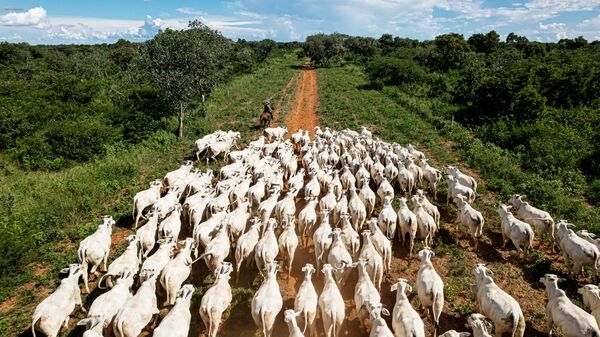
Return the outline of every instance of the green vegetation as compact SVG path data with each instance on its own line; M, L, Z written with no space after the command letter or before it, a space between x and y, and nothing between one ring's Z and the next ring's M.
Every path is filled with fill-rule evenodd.
M596 90L600 76L600 43L589 44L582 39L562 40L558 43L529 42L526 38L512 34L502 43L495 32L485 34L476 34L467 40L457 34L448 34L423 42L384 35L379 40L344 36L341 69L326 68L319 70L332 90L323 90L323 95L334 95L327 92L346 93L337 97L322 98L324 116L342 127L357 126L366 121L375 126L387 125L398 129L394 132L387 128L381 132L392 133L387 139L404 142L418 141L431 150L438 149L430 143L437 140L439 144L449 141L464 163L477 168L488 183L486 188L498 192L502 200L514 193L527 194L534 204L547 209L558 218L565 218L592 230L600 230L600 211L586 204L600 201L600 130L596 126L600 124L600 90ZM364 56L364 45L377 45L370 58ZM355 115L363 112L367 118Z
M249 127L256 124L261 102L267 97L276 102L284 99L282 91L297 72L293 66L299 63L295 54L280 48L272 51L266 61L256 66L251 73L237 76L228 83L216 87L208 98L203 111L196 110L188 112L186 136L182 142L177 141L174 131L177 127L177 117L171 114L164 120L168 131L159 130L151 134L144 140L135 144L119 143L107 146L104 155L95 157L87 162L57 172L25 171L14 165L6 166L0 180L0 235L5 239L0 251L0 303L9 297L16 297L19 305L2 312L0 323L0 336L16 335L24 330L29 323L32 309L41 299L39 289L54 288L58 282L57 271L67 264L75 261L77 243L93 231L100 215L110 213L117 221L117 229L131 225L131 200L136 192L147 187L148 182L177 167L183 158L190 155L193 141L200 136L219 128L227 129L231 128L242 129L244 137L258 131ZM240 297L248 296L240 289Z
M124 146L141 142L159 130L173 131L175 126L170 122L173 110L163 87L158 85L156 73L148 70L157 69L148 61L157 59L148 56L153 47L160 44L164 37L175 39L181 37L187 41L186 48L200 43L203 51L208 51L202 42L207 39L221 41L221 51L212 50L201 57L189 58L197 62L194 66L202 70L202 90L196 92L187 110L199 110L199 94L209 94L212 88L223 83L236 74L248 73L260 66L273 50L295 48L295 44L278 44L270 40L256 42L238 41L234 43L211 31L201 27L199 23L193 23L198 26L192 30L180 31L167 30L157 36L157 40L136 44L121 40L113 44L89 45L32 46L25 44L0 43L0 175L9 175L12 169L56 171L105 155L111 146ZM189 36L200 36L195 41ZM181 59L170 57L176 61Z
M189 24L190 29L178 31L168 29L159 33L151 40L143 44L140 53L140 63L147 74L154 88L158 88L167 102L169 107L178 117L178 138L183 138L184 118L188 106L192 99L201 95L203 103L206 94L210 93L213 88L227 77L230 64L227 57L231 52L232 45L230 40L198 21L194 21Z

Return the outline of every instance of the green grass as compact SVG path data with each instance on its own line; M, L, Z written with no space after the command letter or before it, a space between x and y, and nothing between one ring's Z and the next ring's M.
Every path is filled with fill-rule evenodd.
M442 164L459 161L469 167L475 168L486 182L482 191L488 189L494 192L504 201L513 193L526 194L534 205L547 210L557 219L565 218L585 228L600 232L600 209L587 206L582 198L574 196L558 179L550 179L522 170L515 155L490 143L485 143L478 139L467 129L456 123L452 123L450 118L457 108L440 101L396 88L387 88L376 90L368 88L368 80L360 66L348 64L340 67L318 69L320 107L321 117L324 124L340 129L348 127L355 129L362 125L374 126L375 135L387 140L405 144L412 142L423 146L430 151L430 155ZM495 217L495 205L481 205L487 208L491 216Z
M298 71L293 67L299 63L294 53L274 55L253 73L237 77L228 84L216 89L206 102L205 114L195 110L186 116L186 138L179 143L172 132L160 131L140 144L129 147L110 147L106 156L60 172L23 172L13 168L4 168L0 177L0 237L4 238L0 250L0 303L11 298L18 304L0 313L0 336L16 336L27 328L33 308L41 299L39 293L41 289L54 289L58 282L57 271L76 259L76 249L80 240L95 230L99 215L110 214L117 220L117 226L128 227L131 223L131 200L136 192L146 188L148 182L177 167L184 157L191 155L193 140L216 129L234 129L242 132L243 140L259 131L250 127L256 124L263 99L271 99L274 103L282 98L283 89ZM175 130L177 120L171 119L171 127Z

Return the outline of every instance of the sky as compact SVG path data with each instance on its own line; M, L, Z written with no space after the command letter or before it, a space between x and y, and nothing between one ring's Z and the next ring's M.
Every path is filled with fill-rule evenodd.
M353 35L378 37L384 33L428 41L438 35L451 32L462 33L466 38L475 33L496 30L503 38L511 32L527 36L530 40L549 41L582 36L589 40L600 40L600 0L517 0L511 1L489 0L242 0L235 1L183 0L52 0L42 1L14 0L10 1L0 0L0 41L25 42L32 44L77 44L110 43L122 38L133 41L143 41L151 38L162 29L184 29L190 20L198 19L232 39L260 40L267 38L279 41L303 41L309 35L320 32L329 33L337 32Z

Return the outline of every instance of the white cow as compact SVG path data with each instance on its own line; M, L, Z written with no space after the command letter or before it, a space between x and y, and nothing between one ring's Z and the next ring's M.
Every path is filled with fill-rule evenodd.
M194 291L194 287L190 284L185 284L177 293L177 298L173 307L165 317L161 321L158 327L153 331L153 337L187 337L191 321L191 316L190 309L191 301Z
M195 248L195 243L192 238L189 238L179 243L183 245L176 256L168 262L160 274L159 281L164 291L165 289L166 297L163 306L174 305L177 298L182 285L191 273L192 261L191 255Z
M33 314L31 327L33 336L36 337L36 330L42 332L48 337L57 337L61 327L67 328L70 316L73 312L76 306L80 306L81 310L85 312L85 310L82 306L81 294L78 284L79 279L82 275L83 270L80 264L72 264L67 268L60 271L63 273L68 273L67 277L61 280L60 284L56 290L42 301L36 308Z
M553 274L547 274L539 280L545 287L545 291L548 298L548 302L546 308L546 327L548 331L548 335L552 337L553 333L553 326L559 327L565 337L591 337L600 336L600 331L597 323L594 317L586 312L582 309L571 302L564 291L558 287L558 281L564 280Z
M118 311L113 321L113 332L116 337L137 337L145 326L152 320L153 316L159 313L157 305L156 290L156 278L159 275L150 269L142 269L140 275L145 280L137 291L135 295L129 299Z
M416 285L418 296L421 304L428 312L434 324L434 336L437 336L437 330L439 327L439 319L443 310L444 302L444 283L432 264L431 259L436 254L429 248L425 246L418 254L421 259L420 267L417 274Z
M318 297L314 286L311 279L312 275L315 271L315 269L312 264L306 264L302 269L305 275L302 283L299 288L294 301L294 310L297 312L302 313L304 324L304 328L302 332L305 333L308 327L309 332L308 337L316 337L316 316Z
M223 262L219 268L215 271L216 279L211 287L206 292L202 298L199 311L207 332L207 337L216 337L220 326L223 312L230 306L232 299L232 295L231 286L229 285L230 275L233 270L230 262Z
M345 317L345 306L343 298L333 277L333 267L326 263L321 270L325 276L325 282L323 290L319 297L318 304L323 322L326 337L339 337Z
M399 208L397 212L397 216L398 222L400 229L400 235L401 243L403 246L407 239L409 243L409 256L413 256L412 255L414 244L414 240L417 234L418 226L416 215L408 208L407 203L407 199L403 197L399 199Z
M528 251L532 248L534 233L530 225L527 223L517 219L513 215L509 210L510 206L501 204L497 211L501 218L501 225L503 240L503 244L502 248L504 248L509 238L517 250L517 254L520 255L523 251L524 257L528 256Z
M512 196L509 201L516 213L517 218L534 226L542 238L545 233L549 233L551 238L554 243L555 236L554 232L555 228L555 222L549 213L532 206L529 203L522 200L526 196L517 194ZM552 247L554 250L554 245L552 242Z
M95 274L99 266L101 271L107 271L107 264L108 256L110 252L111 242L112 226L116 223L111 216L102 216L103 223L99 225L95 232L81 241L77 253L78 264L80 262L83 274L83 278L86 291L88 293L90 292L88 282L89 274ZM88 266L92 266L88 275Z
M412 287L408 284L408 280L404 279L399 279L398 282L391 286L391 291L397 291L396 300L392 315L392 326L395 336L425 337L424 323L418 314L411 305L406 293L412 292Z
M108 291L97 297L92 304L88 312L88 318L95 316L101 316L105 319L102 323L104 329L107 329L120 308L133 296L132 289L135 273L126 269L122 273L117 280L115 285Z
M126 269L136 274L141 264L141 258L140 243L136 235L131 235L126 238L128 245L124 252L108 266L108 270L98 281L97 285L100 289L104 289L102 286L102 281L106 278L106 285L110 288L112 288L118 278Z
M479 240L483 234L484 219L482 213L476 210L465 200L463 196L458 196L456 200L459 208L456 219L457 229L459 223L467 228L473 240L474 244L474 249L477 250Z
M236 284L239 280L240 271L243 260L246 260L246 265L248 268L254 259L255 249L259 239L259 231L261 224L257 217L252 220L252 224L248 230L238 238L235 251L236 271Z
M476 284L472 286L472 290L475 295L477 306L482 314L489 318L494 324L496 333L496 337L500 337L505 333L509 333L514 337L523 337L525 330L525 320L521 309L518 303L514 298L497 286L492 278L486 274L494 275L484 264L477 264L472 272L475 277Z
M134 196L133 203L133 207L132 216L135 221L134 230L136 230L138 225L139 219L143 217L143 211L147 208L153 205L160 197L160 193L163 186L162 182L159 178L150 183L150 187L147 189L139 192Z
M279 313L283 305L283 301L276 278L276 274L279 268L276 262L269 262L266 266L267 272L264 280L260 287L254 295L251 304L251 312L255 323L261 330L264 337L271 337L276 317Z

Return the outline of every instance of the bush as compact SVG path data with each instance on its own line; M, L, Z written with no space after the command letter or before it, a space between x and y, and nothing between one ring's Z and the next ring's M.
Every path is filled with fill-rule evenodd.
M587 193L589 202L590 202L598 206L600 206L600 179L596 179L589 185Z
M375 87L380 88L384 86L396 86L410 83L421 82L425 77L425 70L414 61L409 59L403 59L386 56L382 56L380 57L376 57L367 64L365 68L365 71L370 81Z

